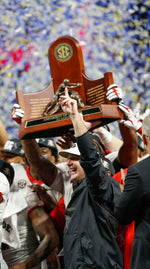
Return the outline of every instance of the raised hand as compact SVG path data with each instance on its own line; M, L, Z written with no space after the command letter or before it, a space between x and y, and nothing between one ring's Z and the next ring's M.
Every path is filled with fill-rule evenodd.
M13 109L11 116L11 118L19 124L21 123L21 119L23 118L24 114L24 112L21 108L19 104L14 104Z
M59 101L60 105L61 103L62 110L66 113L71 117L77 114L78 113L78 109L77 102L76 100L69 97L68 90L66 86L65 90L65 94L60 96Z
M114 84L110 85L107 89L107 91L106 96L108 100L113 102L114 101L118 103L120 103L122 100L122 91L121 87L120 89L118 85Z
M50 189L47 189L44 187L38 184L32 184L34 185L29 185L27 186L33 190L33 191L37 193L39 197L44 203L44 204L47 208L48 212L51 212L54 208L56 204L55 203L52 198L48 193L48 190Z
M124 113L125 117L126 118L122 120L119 122L130 128L136 131L140 130L142 126L142 122L138 120L133 112L130 107L127 106L122 103L121 102L118 106L120 110Z
M62 149L66 149L70 148L72 144L76 142L75 136L71 133L70 132L66 132L68 133L64 134L59 138L58 139L56 142L56 144L62 148Z

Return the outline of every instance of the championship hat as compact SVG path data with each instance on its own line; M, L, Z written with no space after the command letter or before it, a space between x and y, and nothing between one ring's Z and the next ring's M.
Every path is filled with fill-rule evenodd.
M18 139L10 139L12 140L8 140L5 144L3 149L1 150L0 151L0 152L4 152L13 154L17 155L22 156L24 155L24 151L22 147L21 141Z

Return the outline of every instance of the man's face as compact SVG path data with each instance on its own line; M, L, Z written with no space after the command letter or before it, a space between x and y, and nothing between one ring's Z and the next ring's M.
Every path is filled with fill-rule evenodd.
M49 160L53 163L55 163L55 158L52 154L50 149L47 147L40 147L40 152L43 157Z
M69 169L71 176L71 182L75 182L74 183L79 181L83 179L85 176L85 175L84 171L79 162L80 158L81 157L76 155L70 154L69 153L67 161L67 165Z

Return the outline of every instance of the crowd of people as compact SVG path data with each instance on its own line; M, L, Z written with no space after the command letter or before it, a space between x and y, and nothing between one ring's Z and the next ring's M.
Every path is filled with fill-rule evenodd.
M130 108L124 104L122 97L121 90L117 85L113 84L108 87L106 96L109 101L115 101L125 117L117 122L122 139L112 134L108 126L95 127L95 122L87 122L78 111L77 100L69 98L67 86L64 93L60 96L59 102L63 111L68 114L72 122L74 134L66 133L55 141L53 137L20 140L16 139L10 139L1 121L0 124L0 224L1 260L2 268L17 269L26 269L30 268L39 269L85 269L89 268L94 269L149 269L150 260L149 256L150 194L148 166L150 162L150 113L141 122ZM25 113L19 105L15 105L11 118L19 124Z

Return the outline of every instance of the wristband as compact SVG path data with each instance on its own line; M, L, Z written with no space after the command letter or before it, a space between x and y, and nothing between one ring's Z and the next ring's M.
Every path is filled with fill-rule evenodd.
M103 144L107 144L111 142L112 140L112 134L103 127L100 127L100 130L99 135L103 143Z

